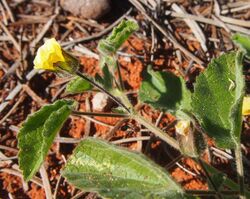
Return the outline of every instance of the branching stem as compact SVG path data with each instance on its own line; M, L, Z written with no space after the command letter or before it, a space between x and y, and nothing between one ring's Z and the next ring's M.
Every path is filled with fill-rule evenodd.
M129 108L127 108L122 102L109 92L107 91L95 82L80 72L78 71L75 73L80 77L84 79L90 83L101 91L107 95L119 105L125 109L129 114L130 112Z
M93 81L89 78L78 71L76 73L77 75L91 83L92 85L98 88L98 89L106 94L118 104L130 113L130 118L136 120L136 121L144 126L154 133L155 135L163 140L173 147L178 150L180 150L178 142L173 138L165 133L160 129L155 126L141 116L130 109L129 108L133 107L132 105L125 94L119 90L116 89L115 91L115 95L120 97L121 101L114 96L114 95L107 91L99 85ZM99 115L102 116L103 116L103 114ZM126 115L121 115L124 116L128 116Z

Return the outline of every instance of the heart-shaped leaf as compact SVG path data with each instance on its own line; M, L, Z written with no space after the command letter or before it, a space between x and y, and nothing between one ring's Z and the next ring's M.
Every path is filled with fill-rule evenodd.
M116 199L125 198L129 199L140 198L182 198L183 191L171 178L166 172L143 155L138 153L132 152L125 149L94 138L87 138L78 145L73 154L67 162L62 174L68 181L77 187L89 192L96 192L105 197Z
M242 121L242 104L244 93L244 78L242 70L242 53L231 52L223 55L213 60L212 61L204 73L200 74L196 81L194 94L192 96L192 105L195 115L205 131L210 137L214 138L218 146L224 148L235 148L236 145L240 143L240 137Z
M59 100L53 104L45 106L35 113L27 118L19 132L18 136L18 140L19 154L18 153L19 167L23 172L24 180L29 181L38 170L48 152L51 145L52 144L57 132L59 131L71 112L74 102L71 100Z

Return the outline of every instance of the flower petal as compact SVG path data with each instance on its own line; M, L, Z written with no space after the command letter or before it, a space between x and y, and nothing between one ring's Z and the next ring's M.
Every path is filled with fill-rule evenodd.
M242 115L250 115L250 97L244 97L242 111Z
M37 54L34 60L34 68L37 69L52 70L56 70L56 68L54 66L55 63L60 62L64 62L65 60L64 56L63 56L61 47L59 43L53 38L46 40L44 44L38 49Z

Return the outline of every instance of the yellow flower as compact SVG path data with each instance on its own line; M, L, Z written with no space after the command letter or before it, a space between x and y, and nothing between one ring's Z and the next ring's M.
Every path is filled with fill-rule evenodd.
M38 49L37 54L34 60L34 67L35 69L54 70L52 71L56 70L54 63L55 64L59 62L65 62L65 58L64 58L62 50L60 44L53 38L50 39L46 40L44 44Z
M250 97L244 97L242 110L242 114L245 115L250 115Z

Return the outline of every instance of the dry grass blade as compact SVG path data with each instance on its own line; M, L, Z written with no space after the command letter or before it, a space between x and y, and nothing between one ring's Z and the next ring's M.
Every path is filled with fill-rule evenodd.
M91 131L91 121L89 120L87 120L85 126L85 130L84 137L88 137L90 135ZM85 104L86 110L87 112L91 112L92 111L91 109L91 105L89 97L90 98L88 95L85 100Z
M6 108L9 103L9 101L13 100L16 96L22 89L23 88L22 84L18 83L16 87L12 90L2 103L0 105L0 113ZM29 72L26 76L26 79L29 80L37 73L37 70L33 69L33 70Z
M226 24L221 20L219 16L212 15L212 17L217 23L221 25L222 29L223 27L231 36L231 31L227 24Z
M207 18L200 16L198 16L190 14L184 14L173 12L171 12L171 16L175 17L184 18L192 19L203 23L214 25L218 27L224 27L220 24L222 23L217 23L215 20ZM228 24L227 23L227 27L231 29L230 30L242 33L249 35L250 35L250 31L247 29L239 26Z
M51 17L47 23L46 23L42 29L42 30L37 36L31 43L30 46L31 48L35 48L36 44L41 40L49 29L52 24L54 20L57 16L57 14L56 14L52 16Z
M23 86L23 90L35 101L41 106L44 105L46 105L46 102L45 102L31 89L28 85L24 84Z
M139 2L136 0L128 0L148 19L162 34L163 34L165 38L172 42L175 47L180 49L184 54L196 62L201 65L203 64L203 61L199 58L194 55L190 52L177 41L170 33L163 28L152 18L143 10L138 6Z
M0 1L0 10L2 14L3 18L3 22L6 26L8 23L7 18L5 12L5 11Z
M7 2L5 1L7 0L2 0L2 2L7 11L10 18L11 22L15 22L15 20L12 12Z
M56 137L54 140L54 142L61 143L70 144L74 144L78 143L82 140L84 139L75 138L61 137Z
M58 178L56 186L54 191L53 198L54 199L58 198L57 197L57 194L60 183L62 177L61 173L59 177L60 178Z
M225 9L221 11L221 14L226 14L230 12L231 13L238 12L239 11L246 10L250 8L250 4L247 2L243 2L247 4L246 5L242 4L244 5L234 8L233 8L229 10L230 9Z
M142 136L138 137L126 138L114 141L111 141L111 143L115 144L119 144L131 142L143 141L151 139L150 138L150 136Z
M125 14L112 24L108 27L102 31L93 35L87 37L81 38L66 42L61 43L62 46L65 46L74 44L88 41L92 40L97 39L107 34L117 25L131 12L131 9L129 9Z
M86 192L84 191L80 191L80 192L76 194L76 195L71 198L72 199L77 199L83 196Z
M17 41L15 39L5 25L0 21L0 26L10 39L17 50L19 52L21 52L21 48Z
M8 168L3 168L5 169L1 169L0 172L4 172L9 174L17 176L21 178L23 178L23 176L21 172L17 170ZM34 177L30 180L39 186L42 187L43 187L43 184L41 179L35 176L36 177Z
M239 26L241 27L241 26L245 27L250 28L250 21L236 19L229 17L221 16L220 14L220 18L223 22Z
M8 147L9 146L0 145L0 149L7 150L13 152L18 153L18 150L14 148Z
M202 30L198 24L193 20L183 18L183 19L187 24L193 32L195 36L200 43L202 48L205 52L207 51L206 40L204 33L203 34ZM181 7L174 3L173 5L172 3L172 8L175 12L179 13L186 14L186 11Z
M74 49L75 50L79 52L84 55L88 55L86 56L94 58L98 60L99 60L99 55L93 52L87 48L81 45L77 45L79 46L75 46Z
M44 164L40 167L40 173L42 178L43 186L45 191L46 197L47 199L51 199L53 198L52 195L51 188L48 177Z
M18 106L23 100L23 99L26 97L22 95L17 101L7 114L0 120L0 124L1 124L11 115L14 110L15 112L15 110Z
M91 117L92 116L79 115L77 116L70 116L73 117L79 117L84 118L91 121L96 123L100 125L107 126L105 127L113 128L113 126L103 122Z

